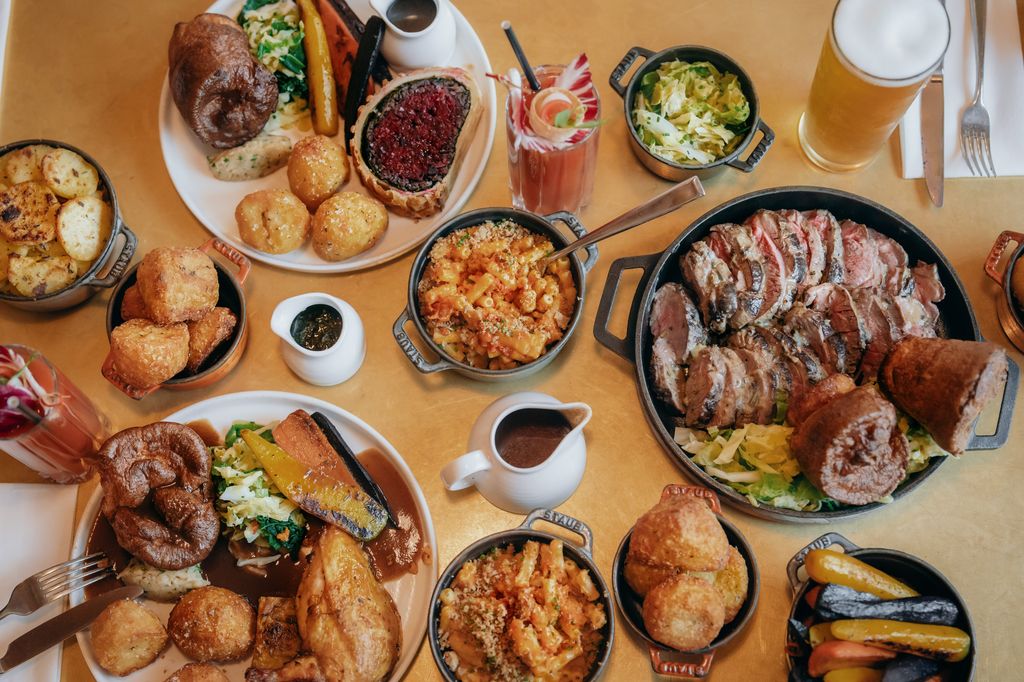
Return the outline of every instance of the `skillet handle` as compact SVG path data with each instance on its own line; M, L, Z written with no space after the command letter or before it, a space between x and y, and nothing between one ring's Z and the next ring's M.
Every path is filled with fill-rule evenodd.
M1001 286L1003 285L1005 272L996 269L1009 243L1024 244L1024 233L1007 230L1001 232L989 253L985 261L985 271L987 275Z
M966 450L988 450L1000 448L1008 441L1010 427L1020 380L1020 368L1012 358L1007 357L1007 375L1000 402L997 424L995 432L987 435L973 434L967 446Z
M134 233L126 224L121 223L121 232L125 237L125 242L111 269L105 277L96 279L88 283L92 286L107 288L111 287L118 283L125 272L137 248L137 238Z
M453 364L441 358L436 363L431 363L423 356L405 331L404 327L411 320L408 309L404 309L397 319L393 326L393 334L396 341L411 363L422 373L431 373L452 368Z
M664 660L661 656L663 650L654 646L649 646L649 651L652 669L659 675L680 679L703 679L709 675L715 651L711 651L701 654L699 662L673 661Z
M566 211L558 211L543 217L550 222L559 221L565 224L578 238L582 238L587 234L587 230L573 213ZM584 272L589 272L597 260L598 256L597 246L593 244L586 247L587 258L582 264Z
M787 565L787 574L791 588L795 594L802 584L798 574L799 569L803 566L806 556L811 550L824 549L834 544L840 545L847 553L861 548L840 533L830 532L820 536L798 551L789 561Z
M531 511L519 528L531 528L536 521L544 520L577 534L583 538L583 544L580 550L592 559L593 545L593 534L588 525L575 518L553 510L540 508Z
M721 515L722 511L719 499L716 493L706 488L698 486L685 486L677 484L667 484L662 491L661 501L673 495L685 495L693 497L702 498L706 501L714 513Z
M752 172L772 145L776 136L773 131L763 120L758 120L758 128L763 136L746 160L737 158L726 162L727 165L747 173Z
M610 85L617 93L621 97L625 97L626 86L621 82L623 77L638 57L643 57L644 61L650 58L654 52L645 48L634 46L629 50L612 71L609 80Z
M661 253L629 257L615 260L610 267L600 301L594 324L594 334L599 343L631 362L636 362L632 350L634 339L634 333L640 302L640 292L644 290ZM620 338L609 332L608 325L617 294L622 271L640 268L643 272L630 308L625 338Z

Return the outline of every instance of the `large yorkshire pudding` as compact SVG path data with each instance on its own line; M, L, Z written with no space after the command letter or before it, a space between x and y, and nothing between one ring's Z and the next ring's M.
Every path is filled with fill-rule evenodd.
M218 537L219 519L211 501L210 455L201 437L187 426L168 422L159 422L145 426L126 429L112 436L99 451L99 471L103 490L102 511L114 530L117 541L123 548L149 565L166 570L176 570L199 563L210 554Z

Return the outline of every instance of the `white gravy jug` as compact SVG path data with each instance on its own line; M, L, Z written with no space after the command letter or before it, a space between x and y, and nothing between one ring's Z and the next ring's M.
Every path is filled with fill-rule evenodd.
M413 69L434 66L447 66L454 50L457 30L454 17L448 0L368 0L371 6L380 16L387 27L380 51L390 64L401 69Z
M592 409L585 403L562 403L551 396L536 392L521 392L502 397L491 404L481 413L471 431L469 445L471 451L448 464L441 470L441 479L448 490L455 491L474 486L491 503L510 512L524 514L536 508L555 508L571 496L581 481L586 465L586 445L582 431L592 416ZM530 424L522 419L527 416L543 418L542 413L556 413L563 417L568 430L551 453L539 463L525 468L508 463L499 450L499 439L509 432L510 425ZM511 459L512 451L508 450L505 455ZM537 411L532 413L522 413L526 410Z
M329 386L341 383L352 377L360 367L364 359L366 348L363 324L358 314L350 304L327 293L318 292L298 295L281 301L273 312L270 325L273 332L280 337L281 352L286 364L300 378L309 383L320 386ZM312 306L326 306L335 310L341 318L340 336L331 346L323 350L310 350L297 343L292 334L292 325L298 315Z

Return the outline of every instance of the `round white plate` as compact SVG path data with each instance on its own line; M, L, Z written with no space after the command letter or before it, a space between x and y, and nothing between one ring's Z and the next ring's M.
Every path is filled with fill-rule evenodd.
M400 680L415 658L426 631L431 593L438 576L435 532L429 510L421 488L402 457L386 439L359 418L330 403L298 394L272 391L255 391L224 395L193 404L166 417L166 421L185 423L206 418L223 435L234 421L254 421L265 423L282 419L294 410L319 411L329 417L355 452L375 447L391 462L412 493L423 525L425 550L431 557L429 565L422 565L419 571L384 584L394 600L402 621L402 651L391 677L392 681ZM190 661L173 644L152 664L126 677L115 677L101 669L94 658L89 633L84 630L76 635L88 666L98 682L162 682L172 673ZM76 533L71 556L83 556L94 519L99 512L101 489L97 488L89 502ZM247 658L240 662L222 665L231 680L241 682L251 659ZM172 605L143 599L144 603L166 624ZM82 589L71 594L71 606L83 602Z
M397 257L421 244L436 227L459 211L478 184L486 165L494 137L496 124L496 93L494 81L485 75L491 68L485 49L473 28L459 11L452 5L457 27L456 45L448 66L460 66L468 70L476 80L482 94L483 115L460 167L443 210L434 216L419 221L389 213L389 226L380 241L362 254L340 262L328 262L318 257L307 242L303 248L284 255L265 254L241 242L234 216L235 207L244 196L261 189L288 188L286 169L282 168L268 176L252 181L233 182L217 180L211 173L206 158L214 150L200 142L182 118L170 97L166 76L161 91L158 123L162 153L170 177L180 197L197 219L213 234L229 242L253 259L289 270L317 273L342 273L373 267ZM242 3L238 0L218 0L206 11L236 17ZM367 193L353 169L343 190ZM373 13L365 0L349 3L363 21ZM294 129L277 132L290 136L294 141L312 133Z

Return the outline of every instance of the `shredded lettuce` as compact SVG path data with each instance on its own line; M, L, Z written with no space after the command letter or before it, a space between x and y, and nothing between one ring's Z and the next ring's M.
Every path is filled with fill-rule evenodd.
M303 44L304 29L296 3L292 0L247 0L236 19L247 35L251 53L276 76L279 92L279 103L272 122L274 127L288 127L301 118L303 113L308 111L309 86L306 75L306 57Z
M791 427L780 424L763 425L749 424L740 428L699 430L681 427L675 429L674 439L693 461L709 474L747 497L754 506L762 505L799 511L831 511L843 506L820 492L800 471L799 465L790 448ZM906 434L910 447L910 459L907 471L908 476L926 468L930 459L948 454L937 445L928 432L902 416L898 426ZM877 501L885 503L892 501L891 495Z
M734 150L749 129L750 107L735 74L721 72L709 62L687 62L677 61L663 62L656 70L644 76L634 102L633 123L644 144L656 155L679 164L707 164L725 156Z

